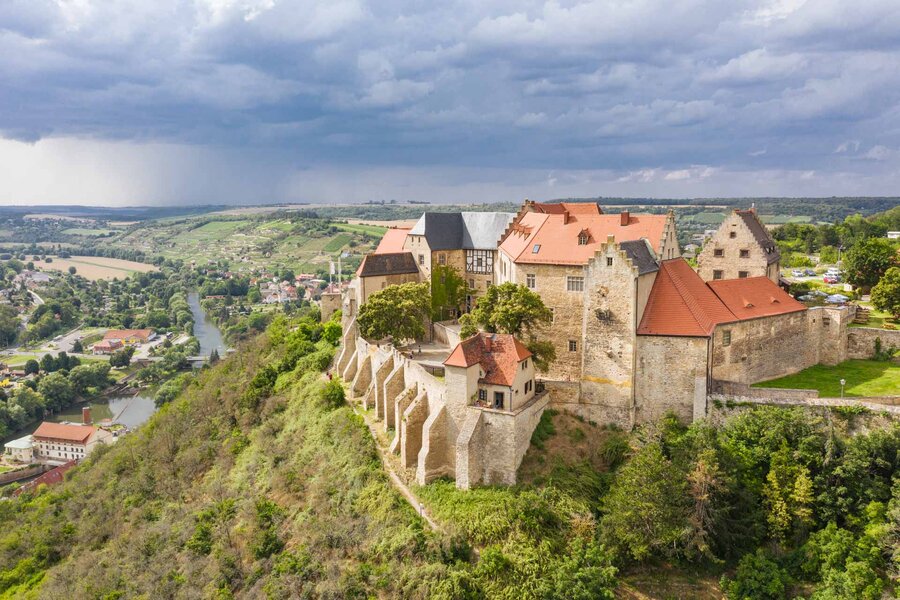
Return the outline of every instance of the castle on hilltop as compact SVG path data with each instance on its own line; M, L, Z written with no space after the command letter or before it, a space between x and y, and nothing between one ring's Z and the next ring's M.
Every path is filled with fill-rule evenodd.
M835 364L847 359L849 311L846 307L808 308L779 287L779 255L774 242L753 211L734 210L698 257L699 273L680 256L674 214L605 213L597 203L546 204L525 201L518 213L425 213L412 229L390 229L375 252L366 257L343 300L345 335L335 368L364 403L373 405L385 428L394 432L393 448L422 484L440 476L452 476L463 489L478 483L512 483L540 415L548 405L602 424L613 424L628 429L672 412L686 422L707 416L712 394L729 386L743 386L793 373L818 363ZM428 280L437 265L453 267L467 282L468 296L462 311L470 310L489 286L512 281L538 293L554 316L537 336L553 344L557 355L548 372L537 377L526 349L510 336L481 334L461 341L453 315L431 326L432 338L412 348L396 348L360 338L354 322L359 309L374 292L394 283Z

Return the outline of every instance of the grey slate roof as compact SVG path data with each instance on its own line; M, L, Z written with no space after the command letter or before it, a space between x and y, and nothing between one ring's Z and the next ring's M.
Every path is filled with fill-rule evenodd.
M488 212L475 212L447 213L425 212L410 231L410 235L423 235L432 251L464 249L493 249L497 247L500 237L515 217L514 213Z
M655 258L655 254L646 239L642 238L638 240L624 241L619 244L622 249L627 255L634 265L638 270L639 275L657 271L659 270L659 266Z
M417 273L418 268L412 254L408 252L401 253L367 254L360 267L359 277L367 277Z
M772 264L780 259L780 252L775 242L764 225L760 222L753 210L736 210L736 214L741 217L745 224L750 230L760 247L766 252L767 260L767 264Z

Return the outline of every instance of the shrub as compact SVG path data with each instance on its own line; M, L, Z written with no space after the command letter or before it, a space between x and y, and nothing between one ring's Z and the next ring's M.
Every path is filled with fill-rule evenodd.
M320 396L325 405L331 408L337 408L341 406L345 403L345 394L344 387L338 379L332 379L322 387Z
M739 562L734 579L723 577L720 585L729 600L743 600L747 599L762 600L779 600L785 597L790 580L788 573L782 569L766 549L760 548L754 553L745 555Z

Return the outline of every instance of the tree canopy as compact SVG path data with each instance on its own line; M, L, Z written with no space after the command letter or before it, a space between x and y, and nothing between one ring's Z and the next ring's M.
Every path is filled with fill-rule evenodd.
M870 288L876 285L890 267L898 266L898 250L895 244L885 238L869 238L854 245L844 256L844 268L849 283L864 288Z
M425 335L431 308L431 296L428 283L407 283L398 285L392 285L371 295L366 303L360 308L357 320L360 334L367 339L382 339L391 336L395 341L419 339Z
M885 312L889 313L896 318L900 319L900 267L892 267L886 271L884 275L878 283L872 288L871 295L871 301L876 308Z

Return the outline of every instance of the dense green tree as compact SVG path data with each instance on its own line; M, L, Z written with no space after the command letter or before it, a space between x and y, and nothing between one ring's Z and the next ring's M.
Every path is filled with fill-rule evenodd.
M58 410L67 406L75 399L75 391L68 378L60 373L56 372L47 375L42 378L38 386L38 392L45 398L47 407L53 410Z
M109 363L111 367L122 368L129 366L135 350L134 346L129 346L116 351L110 356Z
M247 294L247 301L253 304L260 303L262 299L260 291L258 287L254 286L254 287L250 288Z
M877 284L871 289L871 301L876 308L890 314L896 319L900 319L900 267L891 267L885 273Z
M867 290L876 285L888 270L892 267L898 266L898 248L889 240L881 238L871 238L859 242L846 252L843 261L843 267L849 283Z
M741 559L733 579L723 578L722 583L722 588L729 600L783 600L786 596L791 579L786 570L781 567L770 553L761 548L754 553L748 554Z
M360 333L364 338L376 340L391 337L397 342L418 339L425 335L431 307L429 283L406 283L399 285L391 285L371 295L368 300L359 310L357 321Z
M604 516L601 522L602 539L606 545L622 556L638 561L643 561L656 554L673 556L679 553L683 547L689 526L685 476L665 457L659 444L651 443L637 452L617 474L612 487L603 501Z
M13 343L17 337L20 320L17 312L15 308L9 305L0 305L0 347L4 347Z
M72 348L72 352L77 353L83 353L84 351L83 343L80 339L76 339L73 344Z
M25 362L24 369L26 375L39 373L40 369L40 365L36 359L30 359Z

